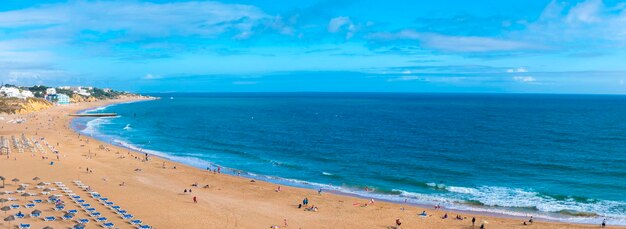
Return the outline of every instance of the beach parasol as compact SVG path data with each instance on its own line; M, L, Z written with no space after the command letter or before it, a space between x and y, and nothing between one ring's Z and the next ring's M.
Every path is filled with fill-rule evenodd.
M0 209L0 210L5 212L5 216L6 216L6 212L10 210L11 208L9 206L5 206L1 208Z
M20 181L18 178L14 178L13 180L12 178L12 182L16 183Z
M31 196L31 194L27 193L23 193L21 196L26 198L27 197Z
M42 229L55 229L51 227L49 227L51 226L47 226Z
M34 210L30 213L33 214L40 214L43 212L39 210Z
M72 213L68 213L64 214L65 219L66 218L70 218L74 217L74 214Z
M13 222L15 219L16 218L12 215L9 216L4 219L4 221L9 222L9 228L11 228L10 225L12 220ZM6 212L5 213L6 215Z
M0 198L0 202L2 205L3 207L4 205L4 203L9 201L7 200L9 199Z
M2 181L2 187L0 188L4 188L4 183L6 178L2 176L0 176L0 180Z
M53 191L49 188L46 188L42 191L47 192Z
M75 227L72 228L79 229L84 229L85 228L85 224L80 223L73 226Z
M20 187L16 190L20 191L24 191L25 189L25 188L21 186L22 187Z
M40 180L42 179L38 177L34 177L32 180L35 181Z
M46 184L43 182L41 182L36 185L41 186L42 186Z

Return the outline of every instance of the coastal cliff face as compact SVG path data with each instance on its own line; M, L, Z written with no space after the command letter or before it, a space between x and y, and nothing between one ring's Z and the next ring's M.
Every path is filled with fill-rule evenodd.
M53 104L43 99L35 98L29 98L24 100L20 99L10 98L2 98L0 101L0 113L15 114L24 114L43 110L49 108L53 106Z
M91 102L98 101L98 99L94 97L87 97L76 94L73 94L70 99L71 104L72 103L87 102Z

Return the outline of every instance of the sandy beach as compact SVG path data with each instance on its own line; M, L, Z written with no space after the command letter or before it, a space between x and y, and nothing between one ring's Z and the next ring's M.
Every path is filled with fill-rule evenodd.
M62 194L61 200L65 202L65 209L78 209L75 218L86 218L90 220L86 228L98 228L97 223L53 182L62 182L68 190L80 196L118 228L136 228L127 221L73 182L78 181L113 202L144 223L155 228L269 228L275 225L281 228L394 228L396 219L402 220L401 228L472 228L471 218L476 217L476 229L484 220L486 228L598 228L600 225L579 225L537 221L530 225L522 225L523 219L488 216L455 212L450 210L418 207L380 201L364 206L371 200L329 193L318 194L316 190L282 186L279 192L275 191L279 185L261 181L256 181L228 174L219 174L150 156L148 161L143 160L146 155L80 135L69 128L71 118L68 114L92 107L127 101L122 100L77 103L67 106L58 106L39 112L22 115L0 115L6 119L0 122L0 135L11 140L11 136L20 137L23 133L28 139L37 139L42 147L38 150L19 153L13 147L10 156L0 155L0 176L6 177L4 191L17 191L20 184L27 184L25 192L39 194L32 197L23 197L17 193L0 195L0 198L16 198L2 205L18 204L20 208L7 211L7 215L23 212L27 214L35 209L42 210L42 216L61 217L65 212L53 210L54 203L39 203L33 208L25 208L25 204L35 199L47 199L49 195L41 195L42 189L36 187L39 182L50 182L46 186L58 188L52 194ZM77 223L73 220L63 220L47 221L27 216L11 222L11 226L27 222L33 229L48 226L56 228L68 228ZM26 121L20 124L10 123L6 121L22 117ZM304 198L308 198L309 205L297 208ZM305 207L317 207L317 211L306 211ZM7 228L8 222L1 221L0 228ZM51 147L59 151L58 157L52 152ZM428 213L427 217L417 216L424 211ZM12 182L13 178L19 178L19 182ZM462 220L454 219L461 214ZM447 220L441 217L448 213ZM32 180L37 176L42 180ZM183 193L191 188L191 193ZM4 219L5 212L0 212Z

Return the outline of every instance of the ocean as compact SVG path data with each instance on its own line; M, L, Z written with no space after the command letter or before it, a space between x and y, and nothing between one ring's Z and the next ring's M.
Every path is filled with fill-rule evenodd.
M438 204L451 209L524 217L532 215L536 218L577 223L600 223L605 216L612 225L626 225L626 96L608 95L474 94L333 93L176 93L172 94L154 94L159 100L120 104L97 108L85 112L115 112L121 116L113 118L75 118L72 125L77 131L114 144L164 157L203 169L221 166L226 172L277 183L384 200L430 206Z

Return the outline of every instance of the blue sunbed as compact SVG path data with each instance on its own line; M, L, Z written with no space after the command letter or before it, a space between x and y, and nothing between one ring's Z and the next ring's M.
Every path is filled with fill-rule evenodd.
M135 220L131 220L130 223L134 225L137 225L142 224L142 221L137 219Z
M86 224L89 223L89 219L83 218L79 219L78 218L77 222L82 224Z

